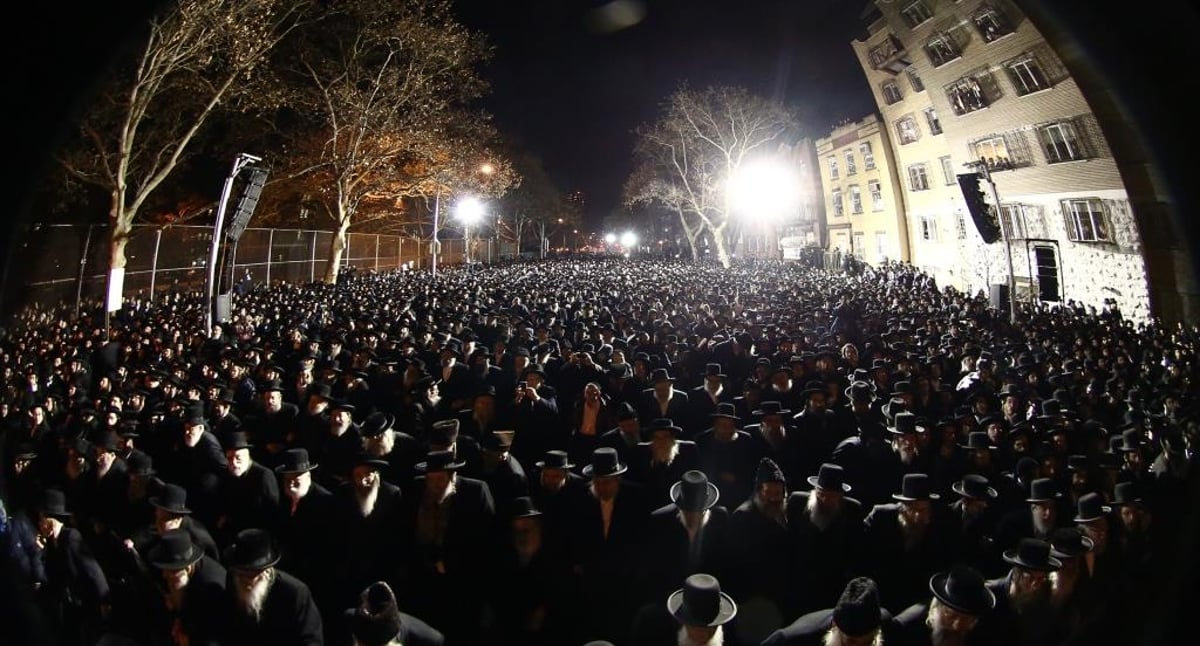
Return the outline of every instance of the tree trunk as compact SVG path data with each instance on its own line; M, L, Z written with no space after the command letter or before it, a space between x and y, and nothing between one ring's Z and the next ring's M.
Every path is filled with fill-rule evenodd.
M349 222L338 227L334 234L330 246L329 258L324 278L324 282L328 284L336 284L340 271L341 261L344 254L348 247L348 234Z
M692 258L694 264L698 264L700 262L700 258L697 243L700 233L699 229L694 233L686 232L686 238L688 242Z
M712 230L713 237L716 247L719 261L724 268L729 268L731 265L731 260L724 234L726 226L724 224Z

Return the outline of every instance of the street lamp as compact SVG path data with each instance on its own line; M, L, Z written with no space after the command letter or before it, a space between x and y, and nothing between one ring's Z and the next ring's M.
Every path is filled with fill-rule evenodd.
M470 227L481 220L484 215L484 205L479 199L472 197L466 197L460 201L456 209L456 214L459 221L463 223L464 227L464 261L466 265L470 266Z
M435 173L434 178L437 182L437 186L435 194L435 206L433 215L431 253L431 270L434 278L437 274L437 259L440 252L440 242L438 238L440 218L440 199L443 183L443 173ZM493 164L486 162L479 166L477 170L482 174L489 176L494 174L496 170Z
M800 181L794 169L789 165L775 160L763 159L748 162L738 167L728 179L726 186L726 205L729 210L744 217L754 217L766 229L797 213L800 203Z
M604 237L606 244L611 245L615 244L617 242L617 238L616 234L609 232Z
M620 244L627 249L634 247L638 241L638 236L632 231L625 231L620 238Z

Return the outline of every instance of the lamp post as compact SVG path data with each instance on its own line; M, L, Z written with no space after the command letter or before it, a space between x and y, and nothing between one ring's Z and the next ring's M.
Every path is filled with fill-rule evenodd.
M725 197L727 209L744 217L760 218L761 231L776 229L787 217L797 215L800 204L800 182L797 174L790 164L771 159L752 160L738 167L727 180ZM761 255L762 249L756 249L756 255Z
M470 264L470 227L475 223L480 221L484 214L484 205L478 198L469 197L464 199L457 205L457 216L459 220L464 226L464 262L469 268Z
M438 239L441 185L439 181L435 196L435 207L433 215L431 251L431 266L432 276L436 278L437 274L437 262L440 249L440 243Z

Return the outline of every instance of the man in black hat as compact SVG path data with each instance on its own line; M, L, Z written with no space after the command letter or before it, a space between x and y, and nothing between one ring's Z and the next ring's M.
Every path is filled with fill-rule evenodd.
M645 424L649 424L652 420L665 418L676 419L686 419L690 408L688 394L684 391L674 388L675 379L671 376L666 368L655 368L650 375L650 387L642 391L638 407L640 420Z
M560 450L550 450L534 465L535 471L529 487L533 503L542 513L542 530L547 548L558 557L566 559L565 555L571 528L571 514L575 513L579 498L587 494L587 480L572 471L576 467L567 452Z
M279 504L279 489L275 474L264 466L256 462L251 456L252 446L245 433L238 431L223 439L228 469L222 480L220 490L220 501L222 512L217 521L217 527L223 544L227 544L241 530L254 527L274 529L275 512Z
M212 426L216 435L222 436L241 429L242 423L240 417L232 411L236 403L233 391L227 388L222 388L211 404L212 416Z
M206 421L198 411L192 411L184 420L182 438L167 461L164 477L167 481L180 483L187 491L193 506L206 524L215 523L219 510L217 499L221 479L228 469L228 461L218 439L208 430Z
M986 573L997 573L1001 567L999 560L1001 550L993 537L998 513L998 493L985 476L971 473L965 475L950 487L960 498L950 505L951 526L955 529L953 541L959 562L968 563Z
M220 562L205 553L203 549L193 543L190 534L183 530L174 530L165 533L148 552L146 560L154 568L152 585L139 607L123 609L131 615L124 621L147 643L215 643L220 634L220 623L213 620L224 612L227 601L226 592L227 572Z
M669 418L655 419L648 427L648 441L639 444L630 465L631 471L627 477L643 485L650 505L657 507L670 502L669 491L685 472L699 467L699 452L694 442L680 439L683 429Z
M589 613L580 627L583 635L621 636L637 603L628 593L628 582L635 577L643 531L649 514L642 487L621 477L629 469L619 458L615 449L602 447L596 449L581 474L590 479L588 493L577 500L571 516L569 561L580 578L581 588L584 592L583 606L589 608L610 608L617 616L604 617L604 613Z
M87 475L89 480L88 495L85 504L88 508L93 527L89 528L95 536L106 535L120 523L121 515L129 484L128 470L125 461L118 456L119 447L115 433L105 431L92 445L94 466Z
M36 591L36 598L48 630L57 636L59 643L93 644L99 636L103 620L101 605L109 603L109 583L103 571L85 546L83 537L79 530L68 525L74 515L66 508L66 497L60 489L46 489L37 510L37 544L40 549L46 580Z
M744 428L758 446L760 455L771 459L778 464L788 478L789 486L798 486L805 475L801 469L800 441L790 426L791 411L783 406L779 401L762 401L758 408L751 412L759 421Z
M344 400L336 400L329 405L326 428L306 446L313 461L325 465L318 477L323 486L333 491L348 479L354 461L363 448L363 440L360 426L354 419L356 407Z
M512 451L521 460L532 463L547 450L564 447L569 437L558 420L557 390L546 382L546 373L542 364L534 364L525 369L517 388L512 407L512 424L516 431Z
M734 392L725 386L727 376L719 363L708 363L705 367L702 383L687 392L689 413L684 427L693 436L709 426L712 414L717 411L720 404L727 403L731 405L734 397Z
M790 425L797 438L801 457L798 465L802 473L810 474L816 471L822 461L829 458L838 444L852 434L850 429L840 428L835 415L826 405L828 395L824 382L818 379L807 383L804 389L799 393L804 409L793 416Z
M392 588L385 581L376 581L362 591L358 604L344 612L343 623L348 624L348 632L352 643L359 646L442 646L446 640L442 633L418 618L400 611Z
M903 608L922 600L929 576L938 569L948 565L953 555L949 520L940 502L940 495L933 492L931 479L926 474L914 473L903 476L900 492L892 495L895 503L876 505L865 519L865 534L864 567L880 585L885 607Z
M482 479L487 485L494 499L497 515L501 517L508 517L512 503L516 498L529 495L529 483L524 467L516 457L509 454L515 432L511 430L493 430L482 438L481 447L483 455L482 472Z
M740 504L750 498L754 491L753 475L761 456L757 453L760 446L753 442L748 433L739 429L740 419L732 402L721 402L709 416L711 427L698 435L695 440L699 454L700 467L712 481L718 484L727 500Z
M646 439L636 409L629 402L622 402L616 405L616 426L604 432L596 442L594 447L589 448L586 453L581 453L586 446L583 442L577 445L572 443L570 453L572 460L583 461L589 460L595 448L611 448L616 451L621 462L627 464L634 460L638 450L637 447Z
M797 591L791 578L795 570L793 565L796 555L790 544L788 525L788 497L786 477L774 460L765 457L760 459L754 478L755 492L737 507L730 517L729 534L731 561L727 581L730 592L739 602L765 606L772 609L771 615L778 618L776 624L760 627L758 638L765 637L766 633L782 625L785 609L797 605L792 601Z
M232 597L225 617L222 644L243 644L247 646L271 643L319 646L324 643L322 618L305 583L277 567L280 556L268 533L259 529L246 529L239 533L232 544L223 554L223 561L230 574L227 585Z
M268 470L277 465L277 455L285 448L289 434L295 433L295 425L300 416L299 408L294 404L283 400L284 385L279 380L272 380L259 390L259 407L248 412L245 421L245 428L253 432L256 446L256 459L264 464Z
M847 583L834 607L815 611L802 616L786 627L779 629L762 642L762 646L848 646L852 644L878 644L884 642L883 635L892 622L892 617L881 604L879 586L871 578L857 577Z
M318 381L308 385L307 394L300 408L300 412L295 421L295 427L289 434L289 445L309 448L313 446L319 436L323 434L328 427L329 406L333 403L332 389L329 383Z
M327 594L331 575L329 553L335 547L334 538L337 529L331 526L330 519L334 517L335 503L332 493L313 479L312 472L319 466L311 461L308 452L301 447L284 451L281 464L274 469L280 480L279 488L282 494L275 512L278 543L283 567L311 585L319 608L329 608Z
M859 501L847 495L853 489L845 481L844 470L837 464L823 463L816 475L806 478L811 490L791 492L787 503L789 543L795 558L794 583L800 594L796 607L788 608L791 617L831 606L836 600L836 594L850 577L862 552L864 511Z
M1032 538L1022 538L1016 547L1003 553L1003 560L1011 566L1006 577L989 581L987 585L997 599L995 612L982 621L979 629L1001 643L1041 645L1056 643L1056 626L1054 609L1050 602L1051 574L1061 568L1062 562L1052 555L1050 542Z
M1009 549L1014 547L1021 538L1035 538L1048 541L1052 532L1064 523L1060 522L1067 516L1060 510L1062 494L1056 482L1048 478L1036 478L1030 484L1029 492L1025 500L1027 507L1014 509L1003 517L998 523L996 532L997 542L1001 549Z
M697 573L689 576L683 581L683 586L667 595L665 609L661 601L649 604L639 612L633 627L633 638L631 642L635 646L655 646L663 644L676 644L680 646L719 646L723 644L738 644L737 631L733 622L738 610L738 605L731 596L723 591L718 577L707 573Z
M688 470L670 487L669 495L672 502L653 511L648 521L644 550L646 586L643 592L646 600L660 598L671 591L679 581L694 573L707 572L720 577L725 575L730 565L728 539L729 513L725 507L717 504L720 497L720 490L700 470Z
M886 428L890 436L895 459L890 464L890 473L886 475L895 481L905 474L918 473L932 473L932 457L922 448L928 443L921 439L929 432L925 425L918 423L919 419L914 413L904 410L895 414L892 423Z
M410 435L395 428L395 417L389 413L377 411L365 417L359 429L364 451L388 463L381 473L384 480L403 488L409 486L416 475L414 466L424 455L425 451L417 440Z
M928 601L911 606L896 616L896 642L906 646L967 646L991 643L988 636L977 629L981 618L986 616L994 609L996 601L994 594L987 588L983 576L971 567L957 566L948 571L934 574L928 583L932 596Z
M498 642L513 644L542 644L567 643L564 632L578 606L574 597L573 581L565 562L546 542L544 516L530 497L519 497L512 504L504 537L497 556L492 564L489 580L489 603L497 622Z
M482 609L483 593L471 582L484 571L493 533L496 505L485 481L459 475L457 471L464 466L450 451L432 451L415 467L419 475L405 510L406 524L412 531L408 570L415 588L421 591L419 597L411 599L419 613L454 639L464 639L463 643L474 643L475 633L480 624L478 612Z
M193 516L192 510L187 507L187 490L177 485L168 483L163 485L157 495L149 497L149 503L153 509L153 518L147 523L138 528L124 541L125 547L143 556L147 555L161 537L171 531L181 530L187 532L191 538L191 542L202 550L209 556L215 559L220 555L216 542L204 524Z

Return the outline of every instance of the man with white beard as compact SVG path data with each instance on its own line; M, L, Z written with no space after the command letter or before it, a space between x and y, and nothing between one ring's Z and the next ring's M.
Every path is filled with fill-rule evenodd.
M395 417L390 414L378 411L366 416L360 427L364 451L388 463L388 467L384 468L381 475L385 481L401 486L407 485L415 475L413 467L424 454L419 442L411 436L395 428Z
M1055 482L1048 478L1036 478L1030 484L1028 496L1025 501L1029 506L1023 510L1019 508L1007 513L997 526L997 541L1001 547L1007 549L1015 546L1021 538L1035 538L1041 540L1049 540L1050 535L1059 525L1058 521L1060 517L1059 506L1062 494Z
M788 626L777 630L762 642L762 646L882 646L885 642L885 629L892 625L892 617L881 605L878 585L871 578L858 577L849 581L842 592L834 607L815 611L802 616Z
M228 470L228 463L219 441L209 429L201 411L192 411L184 421L182 437L172 458L164 461L164 480L180 483L187 490L187 494L198 514L206 523L214 523L219 507L215 500L221 477Z
M224 544L241 530L253 527L274 527L274 512L279 502L279 490L275 474L252 458L250 451L253 447L244 432L237 431L224 438L224 446L229 469L221 481L220 494L221 506L224 513L218 517L217 528L221 536L225 537Z
M378 578L380 572L394 572L406 555L407 540L411 533L405 526L402 492L398 487L383 480L380 471L387 467L387 462L363 451L353 462L349 481L333 492L335 497L333 517L334 547L331 553L331 571L339 573L337 599L340 608L350 605L362 589Z
M699 452L695 442L680 439L683 429L670 418L660 418L654 420L649 429L649 441L639 444L631 469L630 479L645 485L649 503L655 508L670 503L669 489L689 470L699 469Z
M288 573L276 567L280 557L268 533L259 529L247 529L238 534L234 542L224 553L223 561L230 574L227 584L233 598L224 625L226 631L222 644L254 646L271 643L319 646L323 644L322 619L306 584ZM219 622L219 618L211 617L208 621Z
M951 542L952 523L940 502L939 494L932 492L931 478L922 472L903 476L900 492L892 495L895 503L875 505L865 520L865 547L862 551L865 569L879 585L885 607L904 608L923 600L929 576L942 567L948 567L954 555Z
M333 495L325 488L313 480L312 473L319 465L310 462L309 455L304 448L288 449L282 456L282 463L275 470L279 477L281 494L276 512L281 565L312 587L319 607L323 612L335 608L326 603L331 573L327 556L333 547L333 529L330 522L335 506Z
M149 552L147 560L161 578L153 588L155 593L147 600L148 610L137 623L147 632L144 636L147 643L166 644L209 643L218 636L218 625L211 620L225 607L227 571L218 561L205 554L203 549L194 544L189 533L183 529L166 532Z
M982 622L978 629L995 638L995 643L1035 646L1057 644L1055 612L1051 602L1051 590L1050 575L1062 567L1062 562L1051 554L1051 546L1047 541L1031 538L1022 538L1015 549L1004 552L1002 559L1012 567L1007 576L986 583L997 599L995 612Z
M789 497L787 507L790 551L794 554L794 585L800 595L796 607L787 609L795 616L833 605L844 582L849 579L852 568L856 565L863 541L863 512L861 502L846 495L851 491L851 486L845 482L844 471L838 464L826 463L820 466L817 475L808 477L807 482L812 490L793 492Z
M913 473L929 473L928 461L921 451L920 435L926 433L926 427L917 424L917 417L914 413L907 411L902 411L895 414L892 424L887 427L892 439L892 446L897 459L893 464L893 469L897 476Z
M986 571L990 571L999 565L999 551L996 547L994 537L995 507L999 494L985 476L973 473L964 475L962 479L952 484L951 489L961 498L950 506L950 515L956 522L955 541L960 562L972 564Z
M737 604L728 594L722 591L720 581L711 574L697 573L686 578L682 587L669 595L664 609L661 601L649 605L639 612L634 625L632 643L636 646L720 646L734 643L735 627L731 622L737 614Z
M970 646L981 643L990 643L984 634L976 629L980 620L994 609L996 602L995 595L986 586L982 575L971 567L959 566L949 571L936 574L928 581L933 597L927 602L913 605L896 617L897 630L896 641L905 646Z
M342 399L330 404L326 431L320 434L308 449L312 460L325 466L318 478L321 484L333 491L346 481L356 455L362 451L362 438L360 426L352 419L357 409Z

